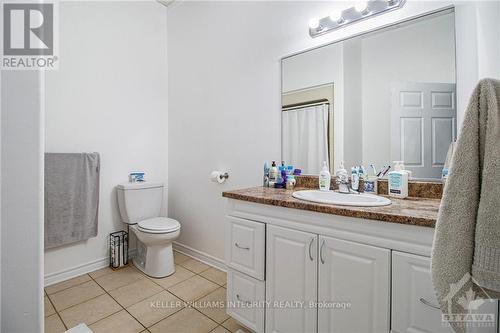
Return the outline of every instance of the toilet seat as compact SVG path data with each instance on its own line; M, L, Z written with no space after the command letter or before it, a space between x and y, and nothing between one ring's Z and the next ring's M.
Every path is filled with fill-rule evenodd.
M174 232L178 231L180 228L180 223L176 220L170 218L164 217L157 217L148 219L138 222L138 230L147 233L162 234Z

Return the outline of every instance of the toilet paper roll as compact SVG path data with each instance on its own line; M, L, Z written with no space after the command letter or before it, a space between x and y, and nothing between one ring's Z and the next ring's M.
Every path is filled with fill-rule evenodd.
M211 181L216 182L220 184L224 183L228 177L228 176L227 172L215 171L213 171L210 176Z

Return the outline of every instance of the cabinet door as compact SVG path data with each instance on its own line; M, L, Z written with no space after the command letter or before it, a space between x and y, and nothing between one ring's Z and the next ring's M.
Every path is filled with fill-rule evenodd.
M317 245L318 235L274 226L267 226L266 284L266 299L270 302L266 311L266 333L313 333L317 331L317 313L315 308L309 306L309 302L315 302L317 298Z
M431 281L430 258L404 253L393 251L392 258L392 332L397 333L426 333L430 332L437 333L452 333L452 329L443 324L441 316L441 311L434 293L434 289Z
M320 236L319 266L318 315L318 331L322 333L333 332L343 333L352 332L389 332L390 294L390 250L375 247L328 237Z

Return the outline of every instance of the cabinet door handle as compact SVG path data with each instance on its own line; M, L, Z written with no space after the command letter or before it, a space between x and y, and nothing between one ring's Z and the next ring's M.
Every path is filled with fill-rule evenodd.
M441 309L440 306L435 305L423 298L420 298L419 301L425 305L430 307L436 309L440 310Z
M250 247L245 247L241 246L236 242L235 241L235 246L238 248L246 250L250 250Z
M314 259L312 255L312 253L311 249L315 238L312 238L309 244L309 257L312 262Z
M252 304L251 303L250 301L246 301L241 298L239 294L236 294L236 297L238 301L244 303L248 305L248 304Z
M323 240L320 248L320 260L322 264L325 264L325 261L323 257L323 251L325 243L325 240Z

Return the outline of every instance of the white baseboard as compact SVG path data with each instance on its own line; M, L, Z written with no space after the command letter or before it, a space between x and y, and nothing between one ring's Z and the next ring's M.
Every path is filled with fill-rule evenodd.
M105 257L90 262L75 266L56 272L49 274L44 275L44 285L45 287L53 284L73 278L81 275L87 273L109 266L109 257Z
M71 267L54 273L44 275L44 287L70 279L84 274L89 273L102 268L109 266L109 260L108 256L103 258L99 259L83 264ZM137 250L133 249L129 251L129 261L136 256Z
M191 257L203 262L218 269L223 271L227 271L226 266L224 260L219 259L202 251L200 251L188 246L177 242L173 242L173 246L174 250Z
M44 275L44 286L46 287L90 272L109 266L109 257L105 257L90 262L75 266L56 272ZM209 265L224 271L226 271L226 266L223 260L219 259L201 251L192 248L186 245L174 242L173 246L174 250L201 261ZM129 253L129 261L136 255L137 250L133 249Z

